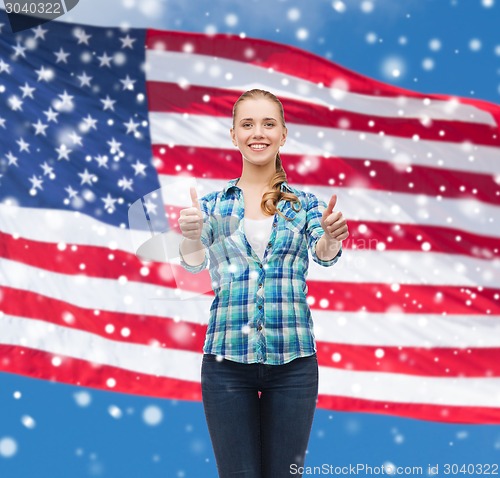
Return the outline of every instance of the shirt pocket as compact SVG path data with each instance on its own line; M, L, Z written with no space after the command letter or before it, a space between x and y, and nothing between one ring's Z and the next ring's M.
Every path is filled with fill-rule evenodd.
M284 219L286 229L296 234L304 234L306 227L306 220L307 220L305 211L302 210L297 213L290 219Z

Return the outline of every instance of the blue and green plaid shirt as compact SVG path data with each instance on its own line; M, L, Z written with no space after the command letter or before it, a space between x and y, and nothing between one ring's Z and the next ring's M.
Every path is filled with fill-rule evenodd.
M316 244L324 233L320 222L326 203L317 199L315 195L292 188L284 181L280 190L292 192L301 202L302 207L297 213L298 205L281 199L277 206L279 211L290 220L286 220L276 212L270 237L262 262L250 245L244 233L244 199L242 190L236 185L238 178L229 181L223 190L205 195L199 201L204 218L201 241L207 249L204 262L198 266L190 266L181 258L181 264L188 272L197 273L205 269L208 263L215 297L210 308L210 315L203 353L219 355L229 360L246 363L284 364L296 358L315 354L316 348L311 312L306 299L307 289L306 279L309 263L308 248L314 261L325 267L333 265L342 254L342 248L332 260L322 261L315 253Z

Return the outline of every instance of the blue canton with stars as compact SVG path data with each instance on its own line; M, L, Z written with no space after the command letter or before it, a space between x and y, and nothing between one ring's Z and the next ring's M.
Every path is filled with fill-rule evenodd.
M126 227L128 207L139 198L160 187L158 177L152 163L144 67L145 57L145 30L93 27L55 22L50 22L33 29L12 34L4 11L0 11L0 203L8 202L27 207L75 210L116 226Z

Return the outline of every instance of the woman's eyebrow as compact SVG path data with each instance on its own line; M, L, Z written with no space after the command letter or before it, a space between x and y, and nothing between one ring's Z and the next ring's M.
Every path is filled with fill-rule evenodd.
M262 121L267 121L271 120L276 121L276 119L272 117L267 117L262 119L264 120ZM240 122L245 121L252 121L255 119L251 118L242 118L240 121Z

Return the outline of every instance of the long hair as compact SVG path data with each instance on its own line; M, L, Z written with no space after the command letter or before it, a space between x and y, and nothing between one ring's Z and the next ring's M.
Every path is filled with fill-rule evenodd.
M295 194L281 191L281 184L287 180L287 176L282 164L279 152L277 152L275 166L276 171L270 180L270 184L271 191L264 193L261 203L261 208L265 215L273 216L276 212L284 218L290 220L277 209L277 205L280 200L288 200L295 204L294 210L299 211L302 206L299 199ZM278 107L280 115L280 119L283 127L286 127L284 116L284 110L281 101L273 94L265 90L257 89L252 89L242 94L234 104L232 113L233 121L233 129L238 105L242 102L248 99L253 99L264 98L274 102Z

